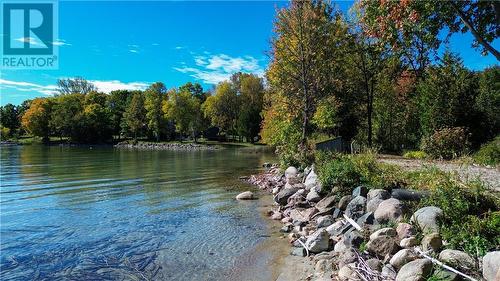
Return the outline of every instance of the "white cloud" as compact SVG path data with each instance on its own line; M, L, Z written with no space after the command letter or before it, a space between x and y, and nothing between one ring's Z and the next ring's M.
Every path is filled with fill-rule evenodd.
M51 96L58 93L57 90L57 85L51 84L47 85L43 85L29 82L0 79L0 89L12 89L21 92L33 92L38 93L44 95ZM96 86L98 90L105 93L109 93L115 90L142 90L146 89L149 85L149 83L141 82L130 82L128 83L117 80L90 80L90 82Z
M61 39L57 39L57 40L52 42L52 45L59 46L71 46L72 44L66 42L65 40Z
M34 38L32 37L21 37L13 40L25 43L28 43L32 45L35 45L46 46Z
M139 51L138 50L130 49L129 52L134 53L138 53Z
M146 89L149 85L149 83L141 82L129 82L131 83L122 82L118 80L91 80L89 81L97 87L99 91L106 93L108 93L115 90L142 90Z
M240 72L253 73L261 76L264 72L263 68L259 65L259 60L251 56L236 57L232 57L225 54L212 55L206 52L205 55L198 55L194 56L194 61L196 66L190 67L185 66L183 67L174 67L174 69L180 72L188 74L192 77L201 80L205 83L210 84L216 84L230 78L233 73Z

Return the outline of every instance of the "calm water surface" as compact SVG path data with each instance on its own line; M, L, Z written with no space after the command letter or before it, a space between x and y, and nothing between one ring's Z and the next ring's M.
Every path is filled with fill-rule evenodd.
M250 188L239 181L237 176L250 174L264 162L272 160L272 155L247 149L226 149L219 151L178 152L121 150L110 148L84 148L26 146L22 147L1 147L0 203L1 267L0 279L5 280L226 280L237 264L267 238L266 223L256 210L258 201L237 202L233 198L239 191Z

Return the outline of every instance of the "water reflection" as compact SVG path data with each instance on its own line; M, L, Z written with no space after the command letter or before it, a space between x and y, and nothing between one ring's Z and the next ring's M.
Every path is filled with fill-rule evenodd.
M0 200L1 280L96 280L221 280L239 257L252 249L265 235L264 223L255 212L256 202L238 203L232 198L242 188L249 188L237 180L238 176L254 172L254 168L271 159L271 155L263 153L248 153L244 150L230 149L214 151L183 152L118 150L110 148L88 148L27 146L23 147L1 147Z

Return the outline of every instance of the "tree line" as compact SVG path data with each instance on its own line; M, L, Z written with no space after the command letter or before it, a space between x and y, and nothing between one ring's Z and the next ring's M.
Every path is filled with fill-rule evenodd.
M262 79L252 74L236 73L227 81L222 82L211 91L204 91L200 84L189 82L177 88L167 89L163 83L157 81L143 91L119 90L106 94L98 91L94 85L82 78L67 79L58 81L58 94L53 97L31 99L18 106L10 104L1 107L1 122L2 138L17 137L26 133L48 141L51 136L79 143L102 143L124 138L143 139L158 141L183 140L189 138L195 141L210 128L215 128L216 135L211 136L219 139L223 136L237 136L250 142L257 141L261 119L260 114L263 105L264 85Z
M471 32L475 39L472 47L500 59L491 42L500 35L498 12L500 3L491 1L377 1L357 0L348 17L329 2L319 1L291 1L287 7L278 10L274 25L274 35L271 41L270 62L266 75L269 88L266 92L262 134L264 141L277 147L283 162L299 164L311 161L313 144L329 136L341 136L347 144L354 140L359 144L389 152L399 152L409 149L418 149L424 142L429 147L443 143L459 146L456 140L463 140L468 149L476 149L483 143L498 135L500 127L500 69L497 65L479 71L472 71L466 68L461 58L448 47L447 42L451 34L458 32ZM445 52L439 52L441 47L445 48Z

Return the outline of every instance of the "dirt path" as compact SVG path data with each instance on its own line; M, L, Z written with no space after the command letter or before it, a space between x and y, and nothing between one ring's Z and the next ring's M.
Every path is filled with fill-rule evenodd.
M380 162L397 165L408 170L415 170L424 167L430 167L434 166L441 170L449 172L456 172L462 180L473 179L478 178L485 182L489 188L500 192L500 168L490 168L478 165L462 164L445 161L430 161L407 159L401 157L395 156L382 155L379 159Z

